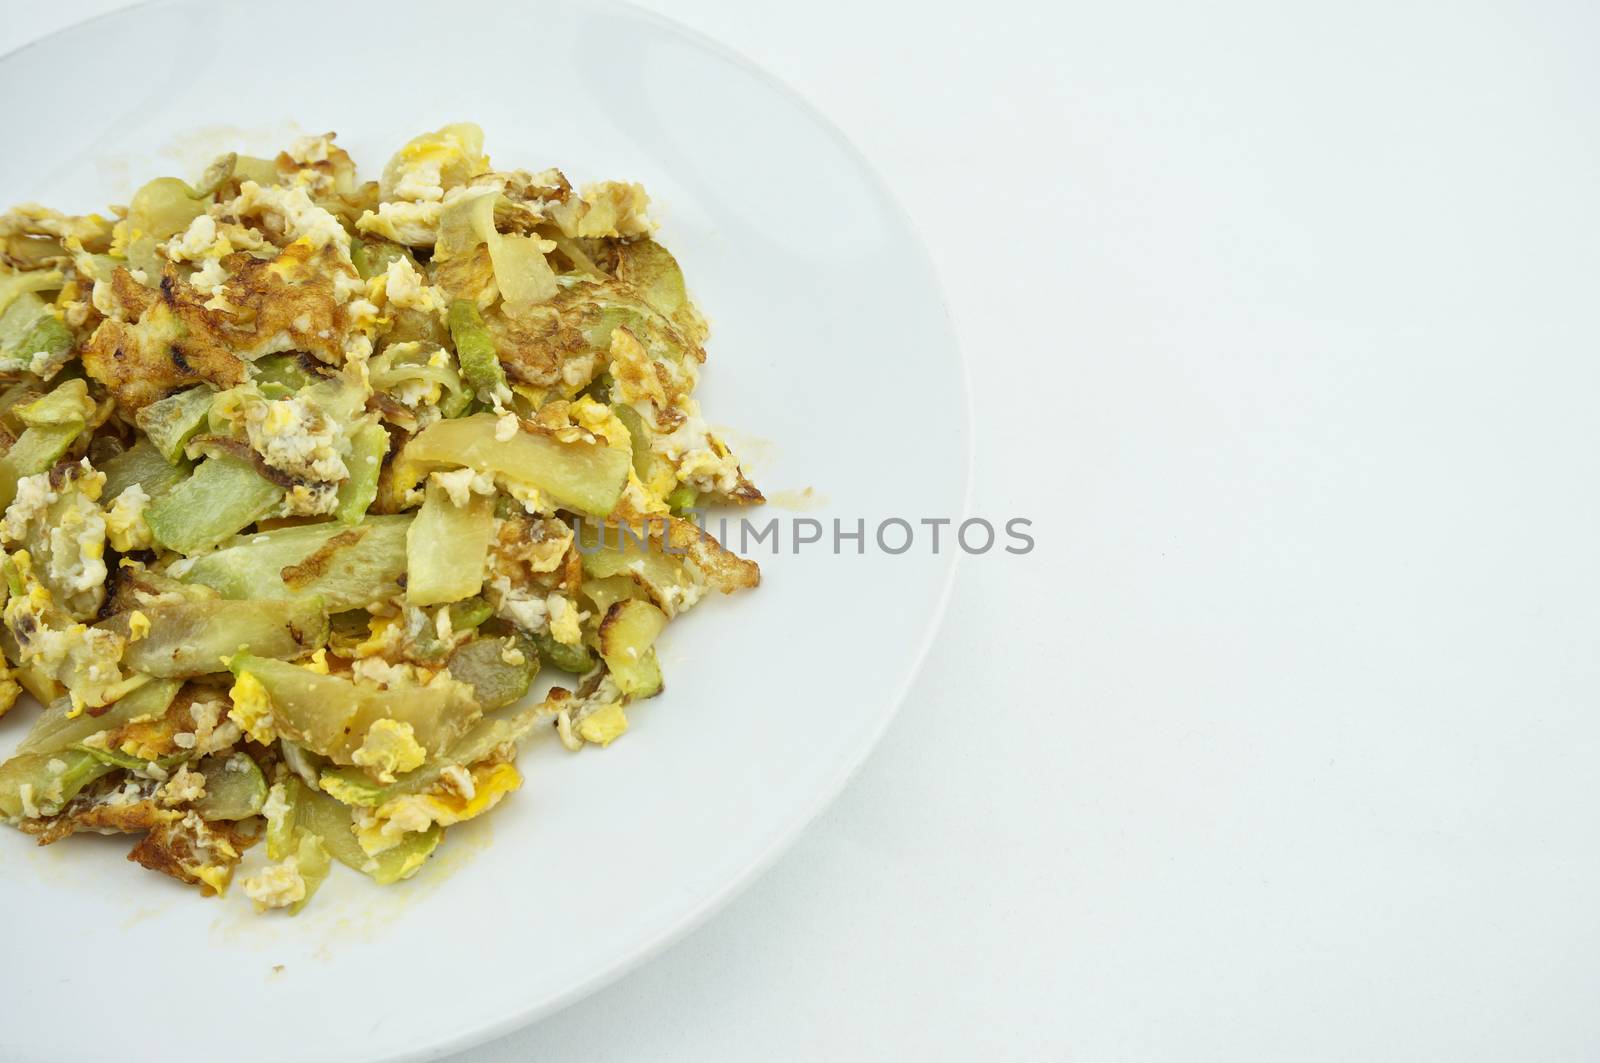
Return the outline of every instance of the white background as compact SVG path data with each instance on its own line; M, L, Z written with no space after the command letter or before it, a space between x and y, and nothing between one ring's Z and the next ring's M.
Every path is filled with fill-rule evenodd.
M747 54L831 115L895 187L930 245L971 370L976 430L976 513L1035 520L1036 552L965 561L934 655L884 743L839 801L767 876L694 935L610 989L470 1056L490 1061L895 1058L1272 1059L1593 1058L1600 1053L1600 801L1597 626L1600 621L1600 325L1600 8L1584 3L893 4L827 0L777 7L719 0L674 0L651 5ZM0 47L6 49L119 2L6 5ZM901 395L858 397L915 418L915 382Z

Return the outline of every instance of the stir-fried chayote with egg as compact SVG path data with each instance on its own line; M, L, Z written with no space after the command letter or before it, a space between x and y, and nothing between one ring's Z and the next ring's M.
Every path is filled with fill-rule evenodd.
M0 714L27 692L44 707L0 771L0 815L46 844L82 831L139 835L129 859L219 894L256 840L241 886L258 908L301 909L337 860L385 884L411 876L438 845L445 827L483 814L519 785L517 742L542 722L569 748L609 744L628 727L628 706L663 689L654 643L666 623L708 592L755 587L760 573L686 518L701 506L763 501L693 398L707 334L675 260L655 239L639 184L603 182L575 190L561 173L491 170L478 127L463 123L412 139L367 183L331 134L303 138L272 160L226 154L194 182L153 179L107 218L24 205L0 217L0 539L4 557ZM526 705L541 665L576 677Z

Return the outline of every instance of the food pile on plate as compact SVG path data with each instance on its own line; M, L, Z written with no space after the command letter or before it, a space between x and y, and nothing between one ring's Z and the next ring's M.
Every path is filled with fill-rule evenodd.
M272 160L227 154L192 183L153 179L108 218L23 205L0 218L0 546L4 552L1 714L28 691L44 708L0 772L0 816L47 844L83 831L138 835L130 859L215 894L225 891L248 848L265 840L241 886L258 908L301 909L337 860L385 884L415 874L453 824L484 814L518 786L517 743L542 721L570 748L609 744L627 729L629 706L663 689L654 643L666 624L706 594L757 586L758 566L727 551L688 518L701 507L763 501L729 449L707 426L693 397L708 332L672 255L654 240L641 186L607 181L575 190L561 173L491 170L478 127L463 123L412 139L367 183L331 134L302 139ZM542 666L575 677L521 708Z

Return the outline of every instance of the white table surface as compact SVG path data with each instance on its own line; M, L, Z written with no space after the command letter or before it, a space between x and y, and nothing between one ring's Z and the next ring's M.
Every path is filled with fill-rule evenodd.
M1593 1058L1600 1049L1600 915L1597 500L1600 307L1600 8L1584 3L933 4L819 0L780 7L717 0L662 0L651 5L741 50L829 113L897 189L930 244L973 373L978 514L1033 518L1038 550L966 562L933 658L883 745L842 797L776 867L705 927L619 983L544 1022L468 1054L475 1061L1062 1058L1172 1060ZM119 2L7 6L0 47L10 47Z

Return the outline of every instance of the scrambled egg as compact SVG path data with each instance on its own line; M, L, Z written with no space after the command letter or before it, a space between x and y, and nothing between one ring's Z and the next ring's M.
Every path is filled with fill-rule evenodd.
M103 600L107 568L104 561L107 532L106 518L94 501L98 493L81 491L68 494L68 503L56 513L47 537L48 581L61 591L63 605L75 615L90 616Z
M558 593L552 593L545 598L550 633L557 641L568 646L579 646L582 641L581 621L584 616L570 600Z
M472 124L455 124L414 138L401 148L385 169L379 186L384 199L421 202L442 200L447 189L460 185L488 169L488 158L482 152L482 130Z
M682 423L671 433L657 437L651 441L651 450L667 461L676 471L678 480L706 493L732 494L738 490L742 476L738 461L715 440L692 399L683 402L688 411Z
M15 678L15 672L10 668L0 664L0 717L4 716L15 704L22 691L21 685Z
M474 126L462 123L414 138L391 159L380 182L381 201L376 211L366 211L355 223L359 233L380 236L408 246L431 246L437 237L440 218L445 207L464 192L466 183L488 170L488 158L482 154L482 132Z
M304 241L312 250L332 244L344 249L347 263L350 236L338 219L329 211L312 200L304 187L263 186L253 181L244 181L240 187L240 195L227 207L227 213L239 218L264 217L279 228L289 242Z
M269 745L276 739L277 735L270 696L260 681L252 673L244 672L238 676L229 692L232 705L228 715L251 739L263 745Z
M352 756L353 763L368 769L376 780L386 783L393 782L397 773L408 772L422 765L426 758L426 751L415 739L415 733L411 724L388 719L379 719L371 725L361 745Z
M453 505L464 507L470 503L472 494L491 495L495 494L496 486L492 477L467 467L455 470L447 471L437 471L430 474L430 479L445 490Z
M300 479L319 482L339 482L349 475L340 447L341 435L338 425L307 399L297 396L251 403L246 409L246 429L251 447L261 454L268 465Z
M229 254L233 253L235 249L227 236L219 231L216 220L210 214L201 214L195 218L184 232L168 241L163 250L167 257L176 262L200 263L207 259L216 261Z
M157 798L162 804L172 807L193 803L206 795L206 779L202 773L193 771L186 765L180 765L177 770L157 791Z
M281 862L269 865L256 874L245 878L242 883L243 890L252 901L258 911L291 906L304 900L308 891L306 882L299 869L298 855L290 855Z
M369 211L358 220L358 228L363 234L382 237L407 246L418 247L431 245L436 237L442 205L435 202L419 202L386 201L381 203L375 213Z
M440 785L427 792L396 797L368 813L357 813L356 837L364 852L374 856L398 845L405 834L426 831L434 824L449 826L475 817L491 809L507 794L521 787L522 777L511 763L498 762L473 766L469 772L471 779L470 796L464 796L451 784Z
M406 258L398 257L392 261L383 277L383 294L387 303L396 307L412 309L436 315L443 319L448 307L447 300L441 289L427 283Z
M269 850L274 849L275 840L288 838L292 832L293 824L293 807L289 802L286 785L281 782L273 784L269 789L267 798L262 807L261 814L265 821ZM268 855L276 855L275 851Z
M609 702L592 712L577 725L577 733L586 742L606 746L627 730L628 722L620 702Z
M68 471L74 477L58 490L52 486L49 474L43 473L19 480L16 497L0 526L0 541L29 547L30 562L42 583L53 593L55 603L76 620L94 616L104 598L107 570L104 561L107 527L105 517L97 504L106 476L83 462Z
M76 622L57 604L51 589L38 579L29 551L19 549L8 556L10 568L23 590L6 600L2 617L17 643L19 677L30 672L64 686L71 698L73 716L87 708L109 704L143 679L139 677L125 679L119 666L126 640L114 631Z
M135 483L122 490L106 509L104 517L107 536L111 546L121 554L149 548L153 545L152 535L144 515L151 499L140 484Z
M582 748L585 743L607 745L627 730L628 722L621 708L627 699L621 692L611 674L603 674L587 693L575 696L558 687L547 701L548 710L554 712L557 732L564 746L573 752Z
M577 647L583 642L582 623L590 618L590 614L581 610L568 598L559 592L551 592L541 595L519 590L505 576L497 576L489 581L487 589L498 615L511 621L523 630L531 633L548 632L560 644Z

